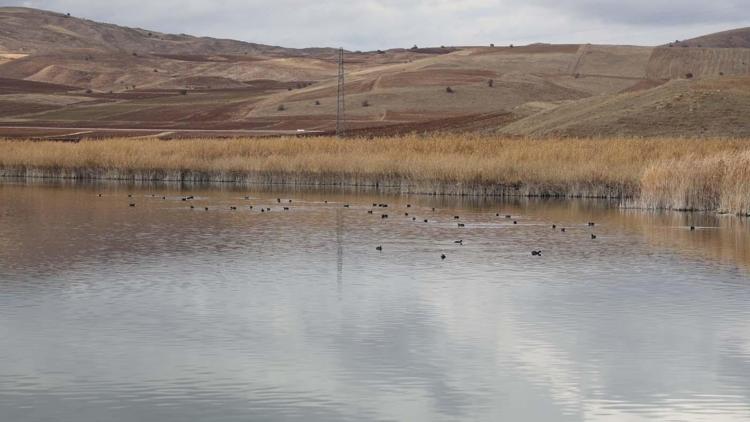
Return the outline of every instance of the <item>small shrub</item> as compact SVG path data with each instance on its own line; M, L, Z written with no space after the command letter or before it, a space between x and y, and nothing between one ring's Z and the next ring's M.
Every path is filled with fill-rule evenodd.
M281 104L277 107L277 111L285 111L286 109L284 105L285 104Z
M153 69L154 74L155 73L158 73L158 69Z
M317 106L321 105L320 101L318 100L316 100L315 103L316 107Z
M416 44L410 49L413 50L418 50L418 46Z
M135 52L134 52L131 54L135 57L136 57L139 55Z
M489 79L487 83L490 88L494 86L494 81L493 79Z
M496 47L495 46L494 43L491 43L490 46L492 48Z
M694 77L693 73L689 72L685 74L685 78L688 79L692 79Z
M719 72L720 77L721 76L724 76L724 72Z
M513 49L511 48L514 48L514 44L510 44L509 47L509 48Z
M447 87L446 88L446 93L454 93L454 90L449 86Z
M91 94L93 93L92 89L86 89L86 94Z
M362 103L362 107L369 107L370 105L368 101L369 100L364 100Z
M184 96L188 94L188 93L187 89L181 89L179 92L179 94Z

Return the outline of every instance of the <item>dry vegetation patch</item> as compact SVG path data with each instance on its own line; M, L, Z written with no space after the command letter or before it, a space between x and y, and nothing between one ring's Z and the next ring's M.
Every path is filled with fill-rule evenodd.
M684 139L514 139L466 134L364 139L311 138L234 139L230 140L205 139L158 142L151 140L116 139L70 143L22 141L0 141L0 167L6 175L57 175L62 170L79 170L93 178L102 171L134 179L140 175L199 173L209 175L260 175L266 180L293 175L298 180L340 180L342 184L382 185L419 186L422 192L438 193L597 196L635 199L642 207L723 211L747 214L750 208L750 141L721 139L688 140Z

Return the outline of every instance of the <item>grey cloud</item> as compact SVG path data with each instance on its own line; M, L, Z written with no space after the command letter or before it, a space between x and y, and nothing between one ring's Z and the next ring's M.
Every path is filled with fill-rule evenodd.
M2 3L67 12L90 19L169 32L239 39L247 41L294 47L321 46L342 46L352 49L366 49L406 47L413 45L481 45L489 43L574 42L637 44L659 44L675 39L683 39L715 31L750 25L750 16L742 5L747 0L717 0L709 3L702 1L631 0L626 2L609 0L420 0L408 1L386 0L320 0L315 2L300 0L162 0L158 1L132 0L38 0L12 1Z

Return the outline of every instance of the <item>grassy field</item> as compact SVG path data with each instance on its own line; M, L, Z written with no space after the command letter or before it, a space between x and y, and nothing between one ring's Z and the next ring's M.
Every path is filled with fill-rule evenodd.
M624 198L628 204L648 208L706 210L744 214L750 213L750 140L705 139L701 140L669 139L559 139L531 140L472 135L414 135L395 138L357 139L311 138L236 139L232 140L207 139L164 141L123 139L69 143L0 140L0 168L5 176L106 177L140 180L194 180L197 173L201 180L219 180L279 183L396 186L405 191L422 193L499 194L607 197Z

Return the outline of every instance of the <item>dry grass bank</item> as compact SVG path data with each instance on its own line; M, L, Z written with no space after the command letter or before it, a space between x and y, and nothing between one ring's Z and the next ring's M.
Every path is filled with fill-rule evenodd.
M577 140L572 139L525 140L473 135L435 135L365 140L342 140L334 138L299 138L161 141L122 139L65 143L21 141L0 141L0 173L9 176L78 177L104 177L143 180L224 181L255 183L337 184L367 186L395 186L406 192L460 194L498 194L614 197L635 199L635 203L647 207L713 210L747 213L750 208L750 140L618 139Z

